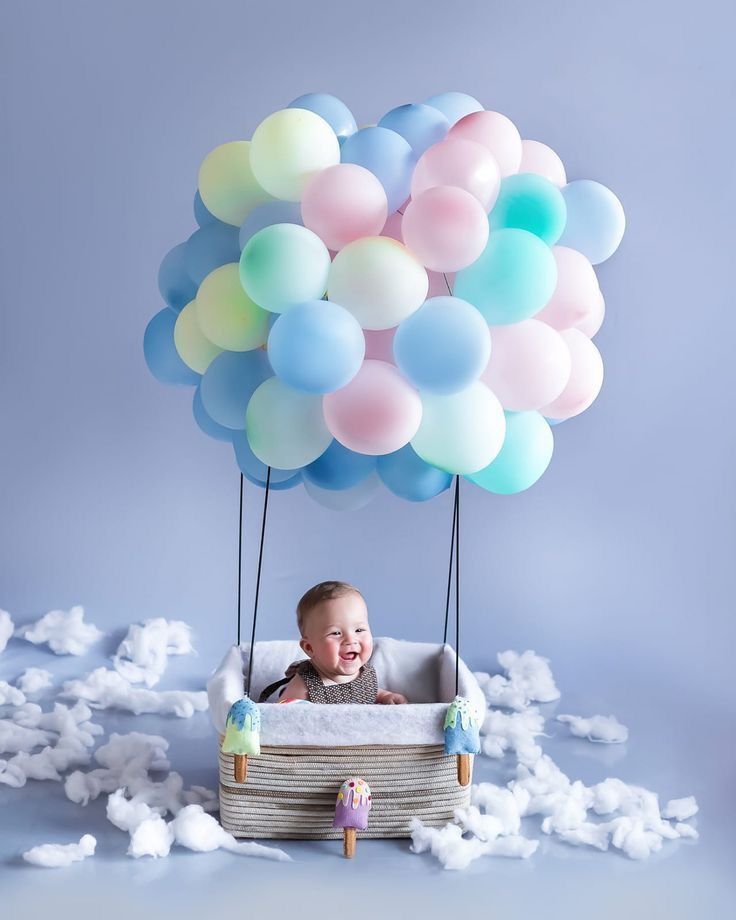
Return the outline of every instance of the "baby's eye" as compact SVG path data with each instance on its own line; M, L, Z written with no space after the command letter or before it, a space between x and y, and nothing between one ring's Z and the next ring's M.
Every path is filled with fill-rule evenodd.
M357 627L356 632L361 632L368 631L364 628L358 628Z

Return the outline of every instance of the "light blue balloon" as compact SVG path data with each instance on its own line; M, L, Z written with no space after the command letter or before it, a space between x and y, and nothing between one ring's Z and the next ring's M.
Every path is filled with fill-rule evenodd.
M489 216L491 231L506 228L517 228L533 233L550 246L557 242L565 227L567 209L562 193L554 184L544 177L531 173L523 173L505 177L501 182L498 197Z
M164 384L177 385L197 385L201 376L186 365L179 356L174 344L174 330L177 314L166 307L155 315L148 324L144 334L143 347L145 360L150 371L155 378Z
M245 430L232 432L232 440L237 463L241 471L254 484L265 487L268 467L254 455L250 447ZM269 487L278 490L291 488L302 481L301 470L291 470L272 468Z
M268 339L268 356L274 371L286 384L300 391L317 394L329 393L341 388L351 381L360 368L365 354L365 339L361 326L352 314L338 304L324 300L315 300L296 305L278 317L271 330Z
M206 207L198 190L196 191L194 199L193 208L195 220L199 227L203 227L218 220Z
M620 201L610 189L600 183L590 180L575 180L561 189L567 208L567 221L565 229L559 240L560 245L578 250L594 265L605 261L616 251L622 239L625 228L625 214Z
M355 452L345 447L334 439L324 453L319 458L303 468L303 477L322 489L341 490L351 488L366 478L375 470L376 464L375 457Z
M215 269L226 264L239 261L240 256L239 235L238 228L217 220L197 230L190 236L186 244L185 257L186 269L191 279L199 286L206 276Z
M212 419L220 425L233 430L244 430L247 405L253 393L272 373L266 354L261 347L244 352L236 352L224 351L213 359L203 375L200 387L203 408Z
M491 326L512 324L531 317L541 309L551 297L557 283L557 268L551 249L538 237L524 230L509 228L492 232L485 249L475 263L457 273L453 293L477 307Z
M399 450L386 455L379 456L376 463L378 475L389 490L394 494L406 500L416 502L429 500L449 488L454 476L427 463L416 454L411 445L407 444Z
M395 212L410 195L412 174L417 162L417 158L408 142L400 135L390 129L378 126L363 128L347 138L341 149L341 162L360 165L372 172L379 180L383 186L387 197L389 214Z
M281 223L291 223L303 226L301 215L301 206L299 202L291 202L279 200L274 200L256 206L246 217L239 231L239 241L240 249L244 248L249 239L260 230L268 226Z
M205 434L214 439L227 442L232 442L232 430L220 425L211 418L206 411L202 403L200 388L198 385L195 391L193 401L193 413L195 421L199 427Z
M344 138L354 133L357 129L357 124L354 117L346 105L339 99L332 95L324 93L309 93L298 97L289 104L288 108L301 108L314 112L328 122L338 138Z
M566 419L555 419L544 417L546 422L552 427L554 427L566 421Z
M491 337L487 322L476 308L466 301L454 296L440 296L428 299L420 308L399 324L393 339L393 352L398 367L416 388L439 394L450 394L464 389L479 377L487 365L491 352Z
M419 158L430 146L443 140L449 130L450 125L443 113L433 106L424 104L406 104L393 109L384 115L378 123L378 127L384 127L394 131L403 137L410 145L416 157Z
M517 412L506 412L506 433L503 445L497 457L486 468L465 477L490 492L497 494L510 495L526 490L540 478L550 463L554 445L554 439L550 426L541 414L535 411Z
M451 91L435 95L425 100L425 104L435 107L444 114L451 127L466 115L483 110L482 104L472 96L463 93Z
M185 259L186 243L181 243L171 249L161 262L158 275L158 284L160 292L168 306L178 314L196 295L198 286L193 282L188 273Z

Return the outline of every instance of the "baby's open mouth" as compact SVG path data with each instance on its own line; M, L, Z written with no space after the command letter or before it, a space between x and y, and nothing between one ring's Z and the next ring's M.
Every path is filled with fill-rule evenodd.
M341 660L354 661L358 656L358 652L348 652L346 653L341 653L340 656Z

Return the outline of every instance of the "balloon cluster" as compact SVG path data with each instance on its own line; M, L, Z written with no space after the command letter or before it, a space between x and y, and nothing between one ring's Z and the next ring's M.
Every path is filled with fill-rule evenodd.
M617 250L625 225L622 205L608 188L589 179L569 182L557 153L539 141L523 140L512 121L465 94L452 92L390 110L377 124L360 128L343 102L327 94L306 94L263 120L249 141L234 141L215 148L202 162L194 208L198 230L164 257L158 283L167 306L147 326L143 351L152 374L163 383L194 385L193 415L204 433L233 444L238 465L249 480L263 486L270 466L272 488L287 489L302 482L315 500L335 509L364 505L380 483L406 500L423 501L446 489L459 474L491 492L510 495L530 487L546 470L553 451L552 425L583 412L597 396L604 376L601 355L591 340L603 323L604 303L593 267Z

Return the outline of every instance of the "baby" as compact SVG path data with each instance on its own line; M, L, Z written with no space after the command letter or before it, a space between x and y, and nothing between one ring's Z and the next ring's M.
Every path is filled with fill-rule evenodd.
M328 581L317 584L306 592L297 605L297 620L301 635L300 646L309 659L292 665L287 669L287 678L291 678L284 689L283 698L300 699L316 703L359 703L404 704L408 700L401 694L378 688L375 670L368 662L372 654L373 644L365 600L357 588L342 582Z

